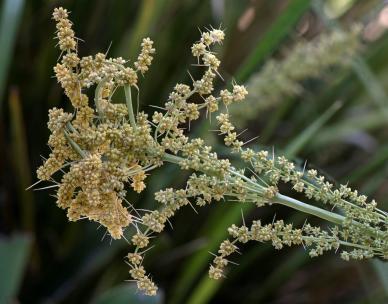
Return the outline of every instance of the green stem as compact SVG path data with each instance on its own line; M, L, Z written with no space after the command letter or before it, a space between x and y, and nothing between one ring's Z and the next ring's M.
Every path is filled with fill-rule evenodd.
M82 158L86 157L86 152L82 150L80 146L75 142L73 140L69 135L67 131L64 131L64 134L66 139L72 147Z
M67 121L66 126L72 133L80 134L79 133L74 127L71 123L72 122L68 122Z
M131 90L130 85L124 85L124 88L126 103L128 111L129 119L132 128L136 129L136 122L133 109L132 100Z
M165 152L163 159L168 162L176 164L178 164L185 159L182 159L184 158L178 156L166 153Z
M342 225L345 219L345 217L341 215L328 211L312 205L308 204L287 196L277 193L275 198L276 202L282 205L310 214L331 222L338 225Z

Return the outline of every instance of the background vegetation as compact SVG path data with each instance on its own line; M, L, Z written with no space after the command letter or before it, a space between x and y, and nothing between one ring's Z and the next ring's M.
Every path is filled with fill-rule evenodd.
M277 252L271 246L254 244L243 247L245 254L235 259L239 266L233 266L225 281L210 281L206 275L211 254L225 236L227 226L241 221L241 207L247 219L253 217L271 221L276 214L300 226L306 219L282 208L263 208L253 213L247 206L230 203L202 208L197 216L190 208L179 213L173 220L174 229L162 235L147 256L147 267L162 290L158 296L150 299L139 295L130 284L124 283L128 276L123 258L127 252L127 244L123 241L111 242L94 223L86 222L69 223L63 211L56 206L48 191L25 191L36 179L35 170L42 162L41 155L48 156L46 120L48 108L68 106L60 88L53 78L53 67L59 55L54 39L55 25L50 19L53 8L60 5L70 10L77 36L87 42L79 44L81 56L106 50L112 55L135 59L142 36L154 38L157 54L151 70L141 82L141 107L146 111L164 102L174 83L188 78L187 70L193 61L188 47L199 38L197 27L220 25L226 29L227 39L219 51L223 60L222 72L225 77L243 83L258 73L270 58L284 62L297 42L312 40L324 32L340 28L348 29L356 22L362 25L360 52L345 66L313 71L310 76L298 80L300 90L295 94L283 94L273 106L265 106L247 124L248 130L243 135L247 139L260 135L254 144L266 147L274 147L278 153L285 153L301 163L308 159L309 166L321 169L331 179L357 187L378 201L383 209L388 210L388 97L388 36L385 32L388 25L388 8L382 0L344 0L322 1L305 0L243 1L226 0L198 1L191 0L85 1L2 0L0 16L0 297L0 303L304 303L386 303L388 299L388 266L379 260L364 262L344 262L334 254L311 260L301 247ZM167 166L154 173L141 196L131 194L129 199L141 209L154 204L152 193L168 185L179 187L186 176L173 166ZM217 140L206 121L192 126L195 133L217 146ZM268 90L276 92L283 85L282 70L273 70L280 82L268 83ZM301 68L309 60L308 56L299 62Z

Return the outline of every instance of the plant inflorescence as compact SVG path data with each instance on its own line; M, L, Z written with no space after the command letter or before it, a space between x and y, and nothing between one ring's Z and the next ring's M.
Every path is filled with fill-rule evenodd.
M200 39L190 49L197 65L204 69L202 77L189 85L180 83L175 86L163 108L149 116L143 112L135 113L133 107L132 90L138 91L137 82L139 74L143 75L150 67L155 51L152 41L148 38L143 39L139 56L131 66L123 58L109 58L101 52L93 56L79 57L77 41L66 9L56 8L52 17L56 21L58 44L63 56L54 68L57 79L74 108L74 113L67 113L62 109L53 108L49 112L48 128L52 131L48 143L52 151L49 157L37 171L38 179L55 182L57 206L66 210L70 221L85 219L93 220L104 226L113 239L128 238L134 249L126 257L131 277L145 294L154 295L158 289L147 274L142 264L144 252L148 250L151 236L163 231L170 218L181 208L188 205L200 207L215 202L223 202L229 199L250 203L260 207L267 205L280 204L310 215L317 216L331 225L326 229L305 224L299 229L280 220L269 224L263 224L258 220L240 227L233 225L228 229L231 238L222 242L209 271L210 278L218 279L222 277L230 255L238 250L238 244L250 241L271 242L276 249L294 245L304 245L312 257L318 256L329 250L341 250L341 257L346 260L379 257L386 259L388 255L387 213L377 208L377 203L345 185L336 187L314 170L301 170L284 157L248 148L240 139L227 111L229 104L242 102L248 93L245 87L234 82L230 90L224 89L216 94L214 82L219 72L220 61L211 49L213 45L222 43L225 34L222 30L213 28L202 33ZM193 171L183 189L168 188L155 193L155 200L160 204L153 210L139 210L125 199L128 187L139 193L145 189L147 174L167 162L177 164L183 170ZM201 138L190 138L186 128L187 124L200 118L201 111L208 117L215 113L219 133L223 138L225 145L247 165L245 169L237 169L228 158L221 159ZM309 203L279 193L279 183L289 184L296 193L303 194ZM123 89L126 103L112 103L112 97L118 89ZM92 86L96 89L91 102L85 91ZM202 103L191 102L191 97L196 94L201 97ZM321 204L330 206L332 211L323 208Z
M359 37L360 29L359 25L353 25L349 31L341 30L337 29L327 33L321 34L311 41L303 41L298 43L288 52L286 57L282 60L269 59L259 71L251 76L247 82L247 87L249 91L249 95L246 100L246 106L249 106L250 111L244 111L244 107L235 107L231 108L231 112L235 120L241 125L254 118L261 112L278 105L286 98L300 95L303 91L303 81L320 76L323 71L327 71L331 68L339 68L350 64L360 47Z

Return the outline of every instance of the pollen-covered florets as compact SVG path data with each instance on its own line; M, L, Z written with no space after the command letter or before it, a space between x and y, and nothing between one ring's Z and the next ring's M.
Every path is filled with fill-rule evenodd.
M243 85L234 85L233 88L233 100L237 102L243 101L247 95L249 93Z
M138 234L133 235L132 240L131 240L133 244L139 248L143 248L147 246L149 242L149 238L145 235L141 233L136 233Z
M218 29L214 29L210 31L210 35L214 43L222 43L225 37L225 34L223 30Z
M204 55L206 51L206 45L204 43L200 42L199 43L195 43L191 48L191 49L193 56L198 58L199 57Z
M143 74L148 71L149 67L150 66L153 59L153 54L155 53L155 49L153 47L153 41L149 38L144 38L141 44L142 50L141 48L141 52L138 57L136 63L135 61L134 65L138 71L139 71Z

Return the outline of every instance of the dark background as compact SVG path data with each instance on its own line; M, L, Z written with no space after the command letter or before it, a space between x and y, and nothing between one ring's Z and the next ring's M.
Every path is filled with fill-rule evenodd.
M125 280L130 279L123 258L129 250L126 241L102 240L104 232L97 224L88 222L68 222L65 213L57 207L50 191L25 191L36 179L35 171L49 151L46 144L49 134L46 126L48 109L55 106L69 109L69 105L54 77L52 68L60 55L54 39L55 26L51 14L54 7L63 6L70 11L77 37L85 40L79 46L81 57L109 49L109 55L133 59L137 56L141 39L149 36L155 41L156 55L153 65L140 84L141 108L149 113L152 109L148 105L162 105L176 82L190 82L187 69L195 76L201 71L189 65L194 62L189 47L199 36L198 28L221 25L226 31L226 41L218 50L223 63L221 72L229 82L233 75L241 84L259 72L269 59L285 60L297 42L313 40L322 33L341 27L346 29L356 22L362 25L358 62L340 68L332 67L299 81L302 91L298 94L284 94L274 105L263 107L254 120L242 123L241 128L249 127L243 136L247 139L259 135L256 145L283 152L302 138L303 142L294 153L294 160L301 164L307 159L310 166L321 169L330 179L356 187L379 202L382 209L386 209L388 189L388 118L385 114L388 107L388 35L384 32L388 26L388 12L384 1L308 1L304 0L246 1L223 0L203 1L180 0L106 1L65 1L11 0L1 2L0 41L0 303L290 303L386 303L388 292L388 268L382 261L343 262L335 252L312 260L301 247L277 251L266 244L248 244L240 249L244 254L233 257L238 266L232 265L225 280L214 282L206 277L211 256L208 251L214 252L231 224L241 222L241 207L247 220L260 218L270 223L274 216L302 225L306 218L287 209L273 207L254 210L234 203L209 206L201 209L198 216L189 208L180 212L173 220L174 230L169 229L154 240L155 246L146 256L146 267L160 287L160 295L152 299L139 295ZM188 173L169 165L155 171L147 180L147 190L140 195L129 194L128 199L140 208L154 207L153 193L167 186L182 187ZM221 155L227 153L211 131L212 127L204 121L192 126L192 132L215 146ZM342 102L342 108L324 122L320 120L322 113L338 100ZM303 134L304 130L312 130L310 135Z

